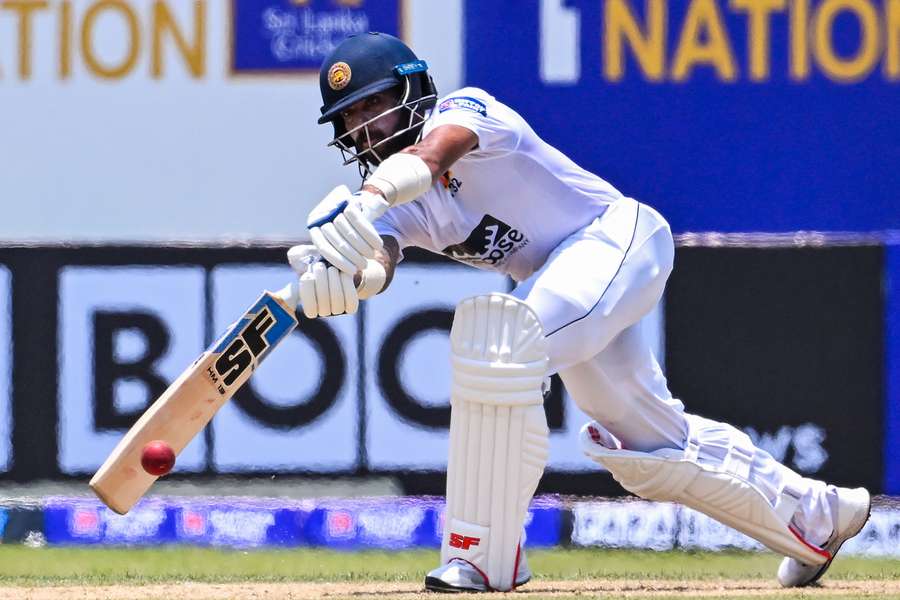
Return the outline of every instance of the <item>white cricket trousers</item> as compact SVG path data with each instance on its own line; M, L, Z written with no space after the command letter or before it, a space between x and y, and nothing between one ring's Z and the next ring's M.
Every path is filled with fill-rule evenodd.
M512 294L529 304L539 316L549 343L550 372L559 374L570 396L583 411L617 437L627 449L648 452L662 448L685 449L689 429L702 443L701 451L714 455L729 447L731 438L741 433L734 427L685 413L683 404L673 397L648 341L646 315L659 303L673 265L674 245L669 225L657 211L630 198L613 203L602 216L564 240L550 255L541 269L515 288ZM777 461L764 450L756 448L749 478L773 503L787 484L804 494L793 521L809 542L823 544L832 533L832 518L824 483L803 477Z

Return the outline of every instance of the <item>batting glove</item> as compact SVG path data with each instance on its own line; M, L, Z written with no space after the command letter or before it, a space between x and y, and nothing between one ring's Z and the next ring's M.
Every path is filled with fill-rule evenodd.
M313 245L297 245L288 250L288 260L291 266L299 276L299 296L303 311L308 318L312 318L344 314L353 314L358 311L359 297L352 276L320 260L318 249Z
M366 267L366 259L375 257L375 251L381 249L383 241L371 223L386 211L389 205L382 196L365 191L351 193L345 184L333 189L310 213L307 224L312 242L322 257L329 263L344 273L352 276Z

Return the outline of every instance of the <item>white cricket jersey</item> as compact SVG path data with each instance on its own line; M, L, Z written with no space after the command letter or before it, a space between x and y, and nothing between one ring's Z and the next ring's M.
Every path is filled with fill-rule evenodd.
M550 253L562 240L603 214L607 206L623 198L621 193L601 178L583 169L539 137L520 115L481 89L467 86L440 99L423 126L423 137L439 126L449 124L465 127L478 135L478 146L453 165L451 171L422 196L411 202L391 208L374 224L379 233L395 237L402 248L410 246L420 247L481 268L497 270L521 282L542 266Z

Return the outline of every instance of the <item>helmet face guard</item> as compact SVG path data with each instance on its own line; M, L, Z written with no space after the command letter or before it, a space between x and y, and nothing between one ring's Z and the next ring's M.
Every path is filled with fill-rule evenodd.
M350 130L345 129L340 114L334 120L335 138L326 146L338 148L342 155L344 166L357 162L361 177L365 178L370 174L372 165L379 164L392 153L400 149L396 145L408 146L416 142L429 110L436 102L436 93L433 92L415 99L411 99L412 83L409 76L405 76L403 93L397 105L375 116ZM386 138L372 145L369 130L369 125L389 114L404 110L408 113L405 124ZM354 138L360 134L365 142L365 150L358 151Z
M373 165L377 165L391 154L417 142L429 110L435 106L437 96L434 84L427 72L427 64L416 57L412 50L396 37L384 33L371 32L349 36L335 48L322 64L319 81L323 102L319 124L331 123L334 129L334 139L327 145L336 147L341 151L344 165L357 163L361 176L365 178ZM396 105L348 131L340 113L352 105L376 94L391 89L397 90L399 99ZM371 125L378 119L400 110L400 126L385 138L372 145Z

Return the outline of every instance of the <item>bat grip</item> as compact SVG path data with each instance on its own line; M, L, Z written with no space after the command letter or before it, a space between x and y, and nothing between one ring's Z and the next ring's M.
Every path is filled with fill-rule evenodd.
M295 310L300 306L299 279L295 279L276 292L274 292L274 295L284 301L291 310Z
M283 300L292 310L296 310L300 305L299 280L300 279L296 278L279 290L273 294ZM307 265L307 271L311 270L313 264L322 260L322 256L317 252L310 252L303 256L301 260Z

